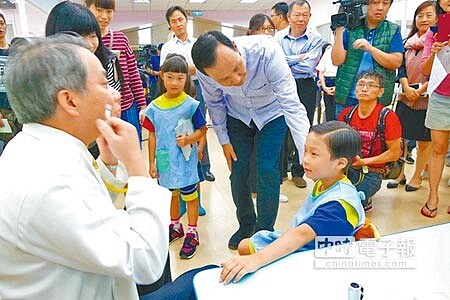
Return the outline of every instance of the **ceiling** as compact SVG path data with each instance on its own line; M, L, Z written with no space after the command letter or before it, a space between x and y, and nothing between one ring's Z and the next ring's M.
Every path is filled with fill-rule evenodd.
M189 10L231 10L235 11L244 10L266 10L271 8L273 4L277 2L276 0L259 0L253 4L239 4L240 0L206 0L205 3L199 4L192 4L187 0L150 0L150 3L133 3L136 1L130 0L116 0L116 10L119 11L123 10L128 11L157 10L165 10L170 7L177 5Z
M115 16L111 25L115 29L120 29L138 26L144 24L165 22L164 14L169 7L177 5L182 7L188 11L199 10L203 13L203 18L236 25L248 26L248 21L255 13L263 13L270 14L270 10L273 5L280 0L259 0L252 4L241 4L239 0L205 0L205 2L200 4L192 4L187 0L150 0L149 3L135 3L140 0L116 0L116 9ZM333 7L332 0L309 0L313 5L313 22L318 13L322 14L327 13L326 19L329 20L329 12L333 11ZM48 13L54 5L63 0L24 0L32 3L43 11ZM82 3L82 0L71 0L74 2ZM285 0L289 3L292 0Z

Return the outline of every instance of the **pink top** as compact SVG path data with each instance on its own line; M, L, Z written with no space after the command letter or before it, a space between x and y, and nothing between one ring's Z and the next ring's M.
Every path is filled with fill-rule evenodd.
M113 40L111 44L111 30L109 30L107 34L102 37L102 41L104 45L114 52L120 51L119 63L123 74L123 82L121 82L121 105L122 111L129 109L134 101L136 102L138 107L141 108L146 107L146 102L143 90L142 81L141 81L137 67L137 63L133 52L130 46L128 38L121 31L113 31Z
M429 57L431 54L431 50L432 46L435 41L434 37L434 33L430 30L428 30L425 37L425 41L423 53L421 61L422 63L426 61ZM435 92L443 96L450 96L450 76L448 73L447 75L442 81L440 85L436 88ZM433 72L433 70L430 71Z

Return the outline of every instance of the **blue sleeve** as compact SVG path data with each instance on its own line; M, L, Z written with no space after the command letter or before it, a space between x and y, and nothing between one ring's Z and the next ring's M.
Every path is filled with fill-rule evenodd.
M391 42L391 44L389 49L389 53L395 53L397 52L404 53L405 51L402 38L400 31L400 29L398 29L395 34Z
M206 125L206 121L202 111L200 108L200 106L198 106L192 117L192 121L194 129L196 130L201 128Z
M346 51L348 51L348 42L349 38L347 29L344 29L343 32L343 46Z
M151 68L155 71L160 71L160 57L155 55L151 57L151 60L153 68Z
M402 78L407 78L407 72L405 64L405 58L403 55L402 65L398 68L397 73L397 80L401 79Z
M318 207L312 216L311 216L303 222L309 225L313 229L317 236L348 236L353 234L354 228L351 223L347 222L347 215L344 209L340 203L336 201L330 201Z

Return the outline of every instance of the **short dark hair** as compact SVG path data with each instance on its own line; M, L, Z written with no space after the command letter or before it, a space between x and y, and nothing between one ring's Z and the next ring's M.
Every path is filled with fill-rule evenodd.
M115 5L115 0L85 0L86 6L90 6L93 4L97 7L105 9L110 9L115 10L116 6Z
M384 82L385 84L384 76L379 72L375 70L367 70L360 72L357 76L357 80L355 81L358 81L363 78L373 78L378 79L378 83L380 87L380 88L384 88Z
M289 11L290 13L293 9L293 8L295 5L300 6L306 5L308 6L310 11L311 11L311 7L310 3L306 0L296 0L291 3L290 3L289 7Z
M318 135L324 136L324 141L330 152L332 159L337 159L342 157L347 159L348 163L344 171L350 166L355 156L361 153L361 138L358 132L344 122L336 121L328 121L311 127L310 131Z
M0 12L0 16L3 20L5 24L6 22L6 20L3 14L1 13Z
M282 16L286 21L287 19L287 15L289 11L289 5L285 2L279 2L274 5L273 5L271 9L274 10L277 15L282 15Z
M180 6L172 6L167 9L165 16L168 24L170 25L170 18L175 11L179 11L183 14L186 19L188 18L187 12Z
M219 43L232 49L235 49L235 46L231 40L222 33L218 31L210 31L206 33L201 35L194 44L191 51L191 55L194 63L197 69L198 70L206 75L207 75L204 69L210 67L214 65L216 61L217 52L216 50L219 44Z

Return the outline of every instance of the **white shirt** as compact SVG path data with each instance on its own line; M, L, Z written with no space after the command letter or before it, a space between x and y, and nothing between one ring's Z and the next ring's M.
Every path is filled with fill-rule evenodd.
M189 66L195 66L191 55L191 51L194 43L196 42L196 38L192 37L188 37L185 41L180 40L176 35L174 38L164 43L161 49L160 62L160 66L162 66L168 54L173 53L181 55L185 58ZM190 77L194 80L197 79L197 76L193 75Z
M127 211L116 209L99 173L93 166L93 159L82 142L65 132L39 124L25 124L22 131L8 145L0 158L0 299L138 299L135 283L152 283L161 276L168 252L168 232L170 193L147 177L129 177L126 199Z
M330 47L326 49L316 68L318 72L323 72L325 77L336 77L336 75L338 67L334 65L333 64L331 58L331 52L332 48Z

